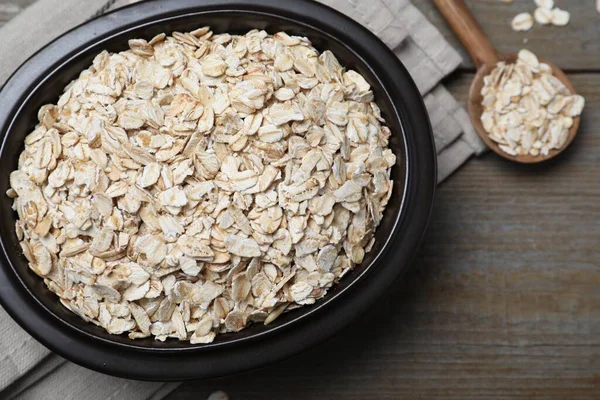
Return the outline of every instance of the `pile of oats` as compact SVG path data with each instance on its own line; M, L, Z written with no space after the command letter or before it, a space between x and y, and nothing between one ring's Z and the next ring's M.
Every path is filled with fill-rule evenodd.
M561 149L565 144L569 135L569 130L573 124L573 118L579 116L582 112L585 102L583 96L571 94L564 84L553 75L551 67L544 63L540 63L537 57L528 50L520 50L516 64L500 62L490 74L484 78L484 86L481 91L483 110L481 121L490 138L495 141L504 152L511 155L547 155L551 149Z
M337 281L363 259L373 245L373 237L391 193L390 169L397 159L388 147L389 130L385 125L367 81L355 71L344 69L329 50L320 54L306 38L254 30L243 36L215 34L206 27L187 33L160 34L148 42L141 39L129 41L130 50L113 55L104 50L78 78L68 85L56 105L46 105L39 110L39 124L27 137L17 170L11 174L9 195L19 216L15 229L30 267L72 312L114 334L128 333L130 338L174 338L195 343L210 343L218 333L239 331L252 322L270 323L284 311L316 302Z

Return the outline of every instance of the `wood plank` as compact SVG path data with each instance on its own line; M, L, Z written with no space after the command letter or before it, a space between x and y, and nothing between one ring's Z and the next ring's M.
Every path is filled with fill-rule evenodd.
M539 56L547 58L563 69L574 71L600 71L600 15L595 9L595 1L589 0L555 1L558 5L571 13L571 21L566 27L542 26L536 23L529 32L516 32L511 29L510 22L515 15L522 12L529 12L533 14L536 5L530 0L516 0L511 3L506 3L499 0L466 0L467 3L480 22L484 30L500 52L515 52L522 48L528 48ZM463 68L472 71L474 67L473 62L449 28L431 0L411 0L442 33L446 38L463 56Z
M205 398L212 390L224 390L234 399L344 399L453 398L460 399L493 398L600 399L600 208L600 75L577 74L570 77L588 101L580 135L564 154L545 165L529 166L512 164L491 153L471 161L440 186L436 207L427 238L410 274L367 315L363 316L331 340L298 356L257 371L228 378L182 385L169 399ZM472 75L464 74L446 81L453 94L464 101Z

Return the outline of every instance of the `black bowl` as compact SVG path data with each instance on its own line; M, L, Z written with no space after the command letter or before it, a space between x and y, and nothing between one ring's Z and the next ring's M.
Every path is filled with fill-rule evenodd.
M8 81L0 94L0 132L4 135L0 159L0 237L3 250L0 272L0 301L13 318L29 333L52 350L72 361L95 370L128 378L154 380L181 380L220 376L254 368L296 353L331 335L367 308L407 267L425 231L433 201L436 178L435 152L429 120L421 96L405 68L385 45L365 28L334 10L312 1L300 0L285 2L278 0L172 0L143 2L105 15L70 31L47 46L27 61ZM15 214L11 208L12 200L4 195L9 186L9 173L16 169L24 138L34 127L37 111L41 105L56 102L62 89L92 62L93 57L103 49L116 52L128 49L127 40L133 38L149 38L161 32L188 31L209 24L215 32L243 33L254 28L264 29L271 33L282 31L308 37L319 51L330 49L345 66L361 73L372 85L377 101L393 133L389 144L399 159L393 169L394 191L376 236L376 244L363 263L342 279L325 298L313 305L286 313L269 326L256 324L240 332L220 335L212 344L196 345L174 341L160 342L149 339L132 341L125 336L108 335L104 330L84 321L63 307L58 299L28 267L19 247L14 228Z

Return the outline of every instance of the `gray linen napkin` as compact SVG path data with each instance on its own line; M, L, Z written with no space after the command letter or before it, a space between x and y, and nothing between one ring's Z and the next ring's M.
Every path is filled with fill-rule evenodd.
M461 63L460 56L409 0L319 0L324 3L343 12L364 25L380 37L395 53L407 67L422 93L431 118L438 155L438 173L440 181L444 179L474 154L482 153L486 149L474 132L466 112L439 82ZM129 400L144 399L161 399L173 390L178 384L139 382L111 377L91 371L68 362L54 354L30 337L0 307L0 397L8 399L103 399L125 398ZM138 1L134 0L39 0L0 29L0 57L3 61L0 67L0 84L1 86L15 69L37 50L64 32L105 11Z

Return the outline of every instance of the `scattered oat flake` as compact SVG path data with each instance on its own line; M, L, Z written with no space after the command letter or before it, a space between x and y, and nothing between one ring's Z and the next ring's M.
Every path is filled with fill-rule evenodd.
M511 23L512 29L516 31L527 31L531 29L533 25L533 18L530 13L525 12L519 14L514 17Z
M555 6L554 0L533 0L537 7L533 14L533 20L530 14L526 13L521 13L514 17L511 24L514 31L525 31L531 29L534 20L541 25L566 26L570 21L570 13ZM597 0L597 8L600 13L600 0Z
M570 21L570 13L567 11L557 8L556 8L552 10L552 14L551 21L553 25L558 26L563 26L567 25Z
M542 25L547 25L551 23L552 23L553 17L553 11L548 8L540 7L536 9L534 13L534 17L536 22Z
M550 9L554 8L554 0L534 0L535 4L539 7L541 8Z

